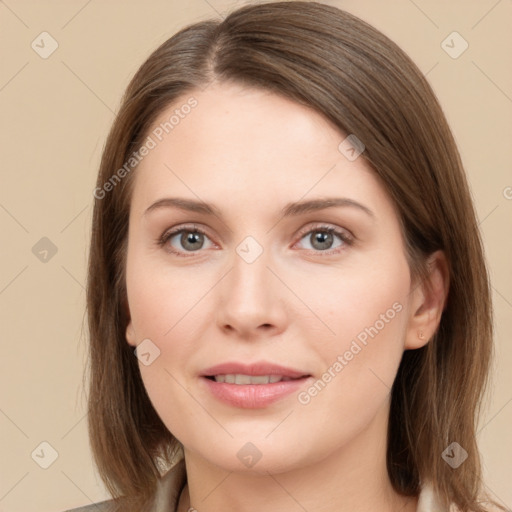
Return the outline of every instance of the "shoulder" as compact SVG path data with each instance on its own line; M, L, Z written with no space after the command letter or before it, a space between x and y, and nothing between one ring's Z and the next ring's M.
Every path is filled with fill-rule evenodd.
M117 512L117 507L114 503L114 500L108 500L77 508L69 509L63 512Z
M186 473L184 460L182 459L161 477L158 483L157 490L151 512L174 512L177 506L180 494L186 482ZM122 507L119 502L116 503L113 499L84 506L77 508L69 509L63 512L122 512Z

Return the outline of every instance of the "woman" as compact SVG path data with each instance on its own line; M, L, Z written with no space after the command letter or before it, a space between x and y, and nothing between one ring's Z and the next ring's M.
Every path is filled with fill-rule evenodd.
M242 7L222 21L199 22L182 30L151 54L130 83L105 148L97 181L88 282L91 374L89 404L89 427L93 452L100 473L114 500L82 509L137 511L297 510L322 511L368 510L416 512L447 510L486 511L474 425L487 379L492 347L492 324L489 285L476 218L458 151L439 104L421 72L393 42L360 19L333 7L310 2L282 2Z

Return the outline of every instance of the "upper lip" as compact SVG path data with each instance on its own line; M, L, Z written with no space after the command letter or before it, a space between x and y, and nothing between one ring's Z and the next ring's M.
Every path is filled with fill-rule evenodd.
M291 378L298 378L310 375L306 372L268 362L262 361L257 363L247 364L236 362L226 362L208 368L201 372L201 376L206 376L210 377L218 375L234 374L238 374L254 376L263 375L278 375Z

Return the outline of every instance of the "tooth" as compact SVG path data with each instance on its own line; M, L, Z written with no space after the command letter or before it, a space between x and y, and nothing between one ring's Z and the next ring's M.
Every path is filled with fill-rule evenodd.
M240 374L236 374L235 377L235 384L251 384L251 376Z
M221 383L227 383L240 385L257 384L263 384L274 383L282 381L288 381L293 379L288 377L284 377L280 375L263 375L253 376L242 374L226 374L224 375L218 375L214 376L215 381Z
M252 376L251 379L251 383L254 384L268 384L269 382L269 376Z

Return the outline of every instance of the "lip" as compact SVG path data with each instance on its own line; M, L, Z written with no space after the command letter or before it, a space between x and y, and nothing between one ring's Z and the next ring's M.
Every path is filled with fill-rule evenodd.
M201 372L202 377L226 374L241 374L254 376L257 375L280 375L291 378L298 378L309 375L307 371L302 371L263 361L250 364L246 364L237 362L227 362L213 366Z
M246 409L254 409L263 408L297 391L310 379L311 375L305 372L266 362L260 362L252 364L247 364L232 362L227 362L209 368L201 372L200 379L211 394L219 400L231 406ZM281 375L295 380L283 381L265 384L247 384L243 385L217 382L208 378L212 376L223 374L268 375Z

